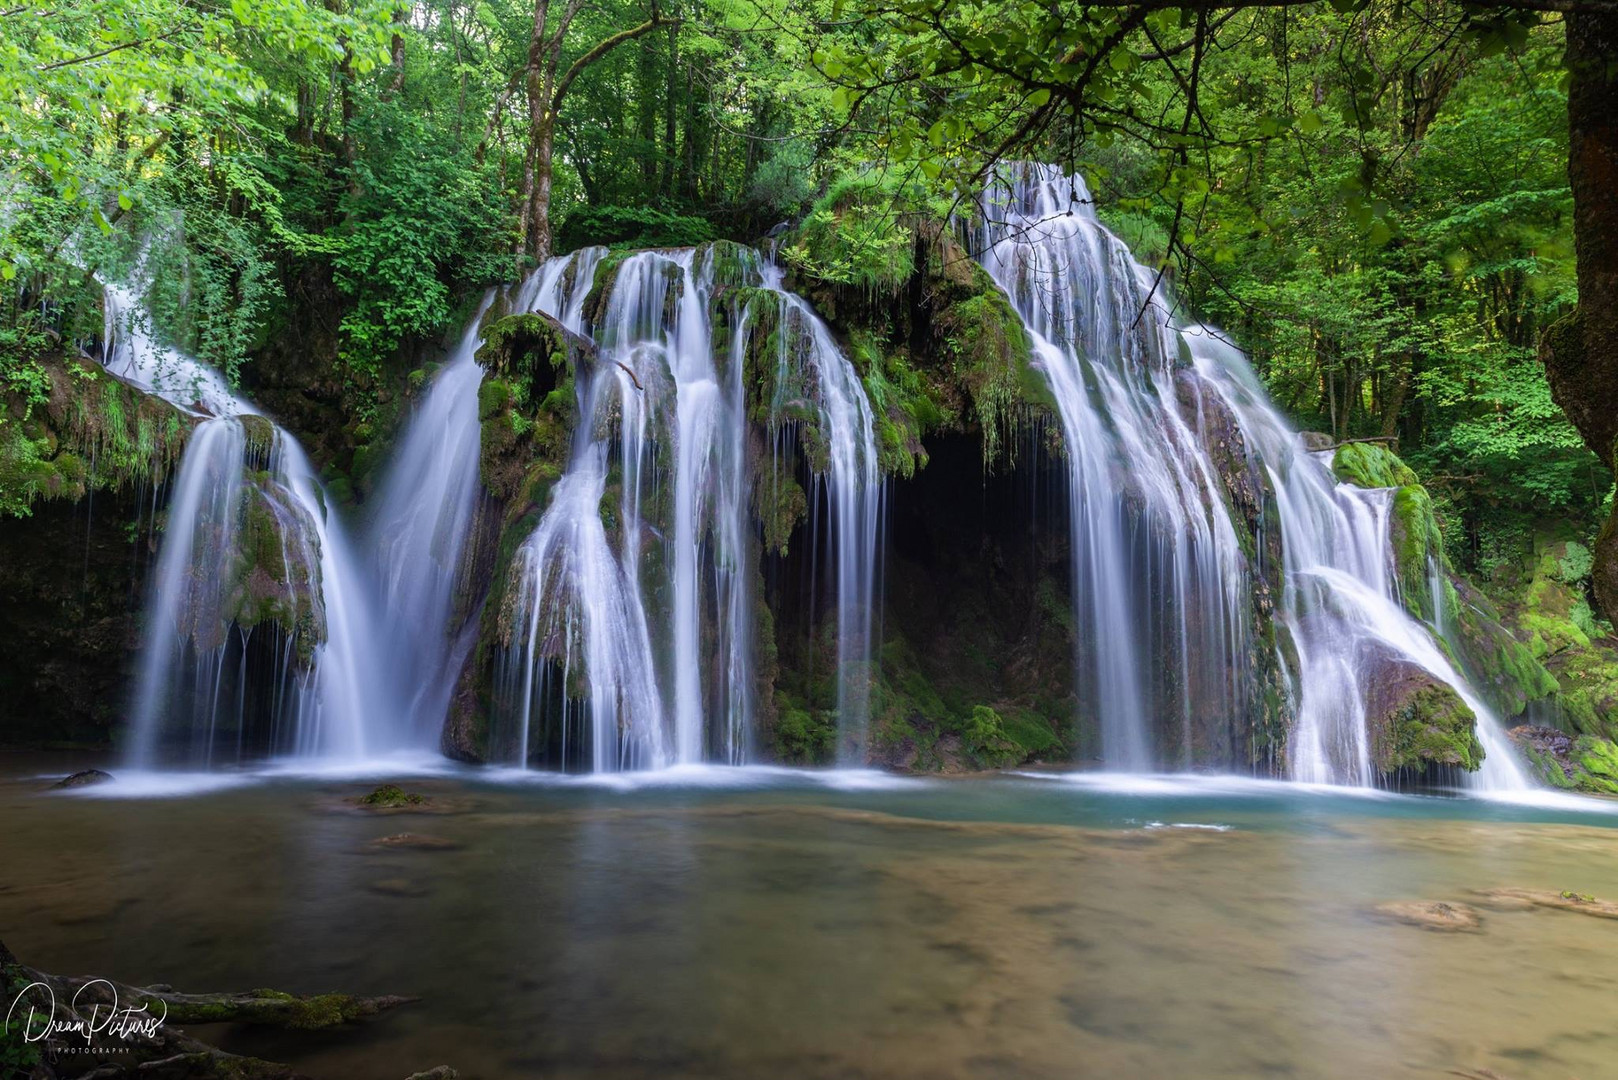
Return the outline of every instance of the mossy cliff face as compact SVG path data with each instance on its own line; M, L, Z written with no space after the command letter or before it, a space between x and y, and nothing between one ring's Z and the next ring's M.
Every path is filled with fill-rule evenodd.
M45 357L39 362L48 379L48 401L31 406L16 396L0 396L0 639L6 643L6 659L0 668L0 746L103 745L113 737L133 678L147 574L158 539L152 513L154 486L166 478L182 452L193 422L170 404L116 381L91 360Z
M906 478L927 462L923 438L935 434L977 434L986 462L1011 465L1035 432L1050 445L1060 444L1053 403L1042 377L1031 368L1030 341L1008 300L943 222L915 214L894 217L881 191L856 187L842 194L830 209L835 228L813 215L782 246L790 287L808 299L842 339L863 378L875 412L884 471ZM864 233L881 234L879 264L866 265L874 248L856 242Z
M19 393L0 393L0 515L27 516L41 500L61 499L74 503L94 491L123 490L160 483L178 462L195 420L160 398L124 384L88 358L67 359L48 355L37 360L44 400L29 400Z
M1534 725L1522 725L1511 730L1510 736L1524 757L1543 781L1556 788L1595 794L1618 795L1618 745L1611 740L1592 735L1572 735L1558 729Z
M1044 379L1031 368L1030 341L1006 298L942 223L924 213L888 216L889 199L878 188L856 184L833 193L781 246L790 288L806 298L830 328L865 383L889 505L880 663L869 666L871 722L868 750L872 763L910 771L968 771L1040 760L1066 761L1083 752L1072 685L1076 644L1068 591L1069 559L1063 513L1045 496L1056 481L1049 449L1060 447L1059 427ZM801 485L819 467L813 430L803 440L807 468L798 471L799 485L755 487L772 562L765 567L781 672L776 691L777 722L767 739L776 757L792 762L825 762L836 756L836 679L827 658L835 655L832 612L800 591L811 578L802 541L784 540L801 528ZM760 385L784 414L810 395L793 386ZM766 345L757 364L762 373L778 354Z
M481 500L467 548L467 566L458 590L456 620L477 626L454 693L441 744L445 753L462 760L481 761L488 759L495 657L502 640L501 613L506 610L512 563L522 542L532 533L549 501L550 490L563 474L578 417L576 378L596 362L594 346L544 314L501 315L495 306L486 318L476 359L486 374L479 391Z
M1610 623L1598 616L1592 603L1594 562L1590 547L1563 529L1548 527L1534 536L1517 558L1496 566L1487 584L1491 594L1496 598L1504 620L1515 629L1527 652L1545 672L1552 683L1551 712L1558 725L1573 733L1611 739L1618 738L1618 640Z

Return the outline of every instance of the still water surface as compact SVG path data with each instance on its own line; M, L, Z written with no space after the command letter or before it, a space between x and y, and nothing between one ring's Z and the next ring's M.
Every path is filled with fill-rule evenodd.
M203 990L254 988L419 995L423 1000L355 1031L309 1037L199 1028L228 1049L290 1062L316 1077L391 1080L446 1062L468 1077L693 1078L1443 1077L1456 1075L1589 1080L1618 1076L1618 922L1565 911L1482 909L1480 933L1439 933L1381 919L1375 904L1416 899L1477 902L1473 891L1507 886L1618 896L1618 806L1582 799L1527 806L1435 797L1349 794L1234 780L1037 774L944 781L849 773L700 769L606 782L441 769L426 777L267 774L206 778L136 777L82 793L45 793L47 762L0 760L0 936L24 961L46 970ZM391 778L434 799L430 812L360 812L343 801ZM406 831L452 842L449 849L383 849L373 842Z

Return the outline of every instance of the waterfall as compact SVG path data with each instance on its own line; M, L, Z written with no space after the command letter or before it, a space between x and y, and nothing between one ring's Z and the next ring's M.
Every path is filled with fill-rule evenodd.
M1096 217L1082 180L1048 167L1020 166L983 199L982 263L1008 295L1031 335L1034 357L1055 398L1066 443L1075 611L1081 630L1078 678L1081 703L1100 718L1105 759L1113 768L1138 769L1190 757L1191 748L1164 745L1169 717L1190 715L1212 689L1230 718L1242 715L1252 626L1248 600L1263 551L1244 556L1210 448L1183 416L1190 399L1201 427L1209 390L1234 418L1246 459L1265 471L1279 518L1283 590L1278 613L1297 656L1277 655L1292 688L1297 724L1289 750L1289 770L1295 779L1344 784L1373 782L1364 703L1369 657L1381 649L1451 687L1474 712L1486 760L1473 783L1498 789L1528 786L1498 720L1445 655L1429 629L1401 608L1390 564L1390 493L1340 485L1271 404L1245 357L1210 328L1174 317L1176 307L1156 272L1140 265Z
M1133 261L1123 243L1100 226L1086 205L1070 215L1067 182L1048 169L1010 189L996 189L986 201L983 265L1007 293L1029 332L1035 360L1055 396L1066 447L1080 698L1085 712L1099 718L1104 756L1112 767L1140 770L1178 759L1189 765L1189 747L1156 746L1154 718L1175 718L1182 733L1188 727L1193 698L1200 695L1211 712L1234 716L1244 712L1246 690L1240 672L1251 629L1248 611L1249 573L1212 464L1179 406L1172 362L1178 359L1178 337L1153 314L1143 318L1155 276Z
M378 617L362 563L337 516L328 513L324 490L298 444L230 390L220 374L151 338L144 315L128 289L106 285L106 370L198 417L174 481L145 622L146 642L138 672L127 757L133 767L152 767L178 755L193 764L215 765L265 751L357 759L375 751L395 710L376 650ZM253 649L268 657L268 675L253 679L249 658Z
M710 761L743 762L755 711L752 603L757 541L751 513L746 365L757 324L767 315L780 341L782 365L802 360L815 389L819 436L827 443L827 490L836 556L840 723L864 760L880 488L870 407L858 376L809 307L780 288L780 273L743 248L719 247L640 252L621 259L593 330L599 352L592 366L575 374L580 421L566 471L553 490L549 507L514 561L508 623L512 639L500 661L498 712L515 731L510 753L524 765L536 748L536 725L554 722L561 761L602 770ZM538 306L577 332L579 300L558 295ZM727 317L728 343L716 347L715 324L726 291L753 290Z
M877 570L883 489L875 443L873 415L863 384L832 338L828 328L802 299L782 289L780 269L767 265L764 284L781 295L780 323L798 330L820 392L818 406L820 426L829 448L829 468L825 483L835 555L838 623L837 658L838 760L845 765L864 765L866 757L875 638L874 615L878 605ZM782 334L783 350L791 337Z

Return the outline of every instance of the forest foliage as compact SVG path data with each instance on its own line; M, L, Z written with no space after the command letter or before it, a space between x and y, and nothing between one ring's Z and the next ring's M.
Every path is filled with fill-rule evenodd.
M1551 400L1535 340L1576 302L1562 21L1553 14L1510 15L1442 0L1352 0L1273 7L1039 6L996 0L214 0L116 0L63 7L19 0L0 22L0 380L25 396L38 381L37 354L100 338L95 276L136 282L162 334L239 378L276 327L304 317L311 296L336 305L332 369L363 403L402 347L449 331L482 288L523 272L539 138L554 139L553 244L676 245L723 237L757 241L783 221L799 227L781 254L808 272L880 290L905 276L909 217L973 217L973 196L998 162L1021 155L1056 161L1085 176L1103 220L1164 273L1164 288L1246 350L1278 401L1300 425L1343 438L1393 435L1443 505L1462 565L1484 566L1548 514L1591 529L1611 498L1612 479ZM572 73L564 98L538 88L539 53L550 47L553 72Z

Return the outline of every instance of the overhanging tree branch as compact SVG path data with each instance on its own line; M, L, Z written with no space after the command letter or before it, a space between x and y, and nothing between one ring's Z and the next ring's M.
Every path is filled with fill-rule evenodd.
M562 101L574 81L588 67L622 44L645 35L660 27L678 24L682 20L654 14L649 20L637 26L607 37L576 60L561 77L553 93L550 107L553 114L558 111Z

